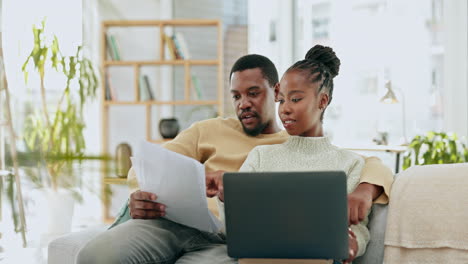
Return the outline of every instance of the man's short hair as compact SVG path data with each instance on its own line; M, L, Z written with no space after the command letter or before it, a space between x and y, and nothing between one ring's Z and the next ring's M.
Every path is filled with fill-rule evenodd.
M264 78L269 82L270 86L275 86L278 82L278 73L276 68L272 61L266 57L261 55L255 54L250 54L242 57L237 60L232 67L231 71L229 75L229 81L231 81L231 77L234 72L239 72L248 69L260 68Z

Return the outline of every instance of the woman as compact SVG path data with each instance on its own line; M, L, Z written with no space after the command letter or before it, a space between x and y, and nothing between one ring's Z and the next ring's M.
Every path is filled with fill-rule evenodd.
M279 103L279 116L290 137L285 143L276 145L258 146L250 152L240 171L295 171L328 170L343 170L347 176L347 190L349 194L357 187L364 160L359 156L349 151L333 146L323 132L323 115L332 98L333 88L333 78L338 75L340 62L332 48L317 45L310 49L303 60L297 62L289 68L283 76L276 91L276 98ZM369 237L369 232L366 226L367 219L357 225L351 225L349 232L349 240L350 250L349 257L344 263L349 263L356 257L364 254Z

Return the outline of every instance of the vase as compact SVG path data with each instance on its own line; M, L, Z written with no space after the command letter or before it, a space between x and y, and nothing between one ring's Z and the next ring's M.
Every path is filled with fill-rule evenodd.
M169 118L165 119L161 119L159 123L159 131L161 135L164 139L167 139L176 137L179 131L179 124L177 119L175 118Z
M117 146L116 151L115 158L116 156L116 175L121 178L126 178L131 166L131 162L130 158L132 154L132 151L130 145L126 143L122 143Z

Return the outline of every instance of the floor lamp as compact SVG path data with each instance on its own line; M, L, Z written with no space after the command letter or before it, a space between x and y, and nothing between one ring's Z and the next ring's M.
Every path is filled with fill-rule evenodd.
M380 102L388 104L394 104L399 103L399 102L396 96L392 87L391 81L387 81L385 84L385 87L387 90L386 94L380 99ZM398 89L401 95L402 114L402 118L403 138L403 144L401 145L407 145L408 141L406 135L406 122L405 101L405 97L403 91L400 89Z

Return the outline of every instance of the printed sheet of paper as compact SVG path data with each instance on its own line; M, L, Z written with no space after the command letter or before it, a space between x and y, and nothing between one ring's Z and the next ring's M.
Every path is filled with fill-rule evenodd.
M195 160L163 148L156 144L143 141L140 145L140 151L135 156L131 158L133 167L135 170L140 188L143 191L153 193L157 195L157 202L166 205L166 218L172 221L204 231L211 232L219 232L221 225L220 221L209 211L206 197L205 176L205 169L203 165Z

